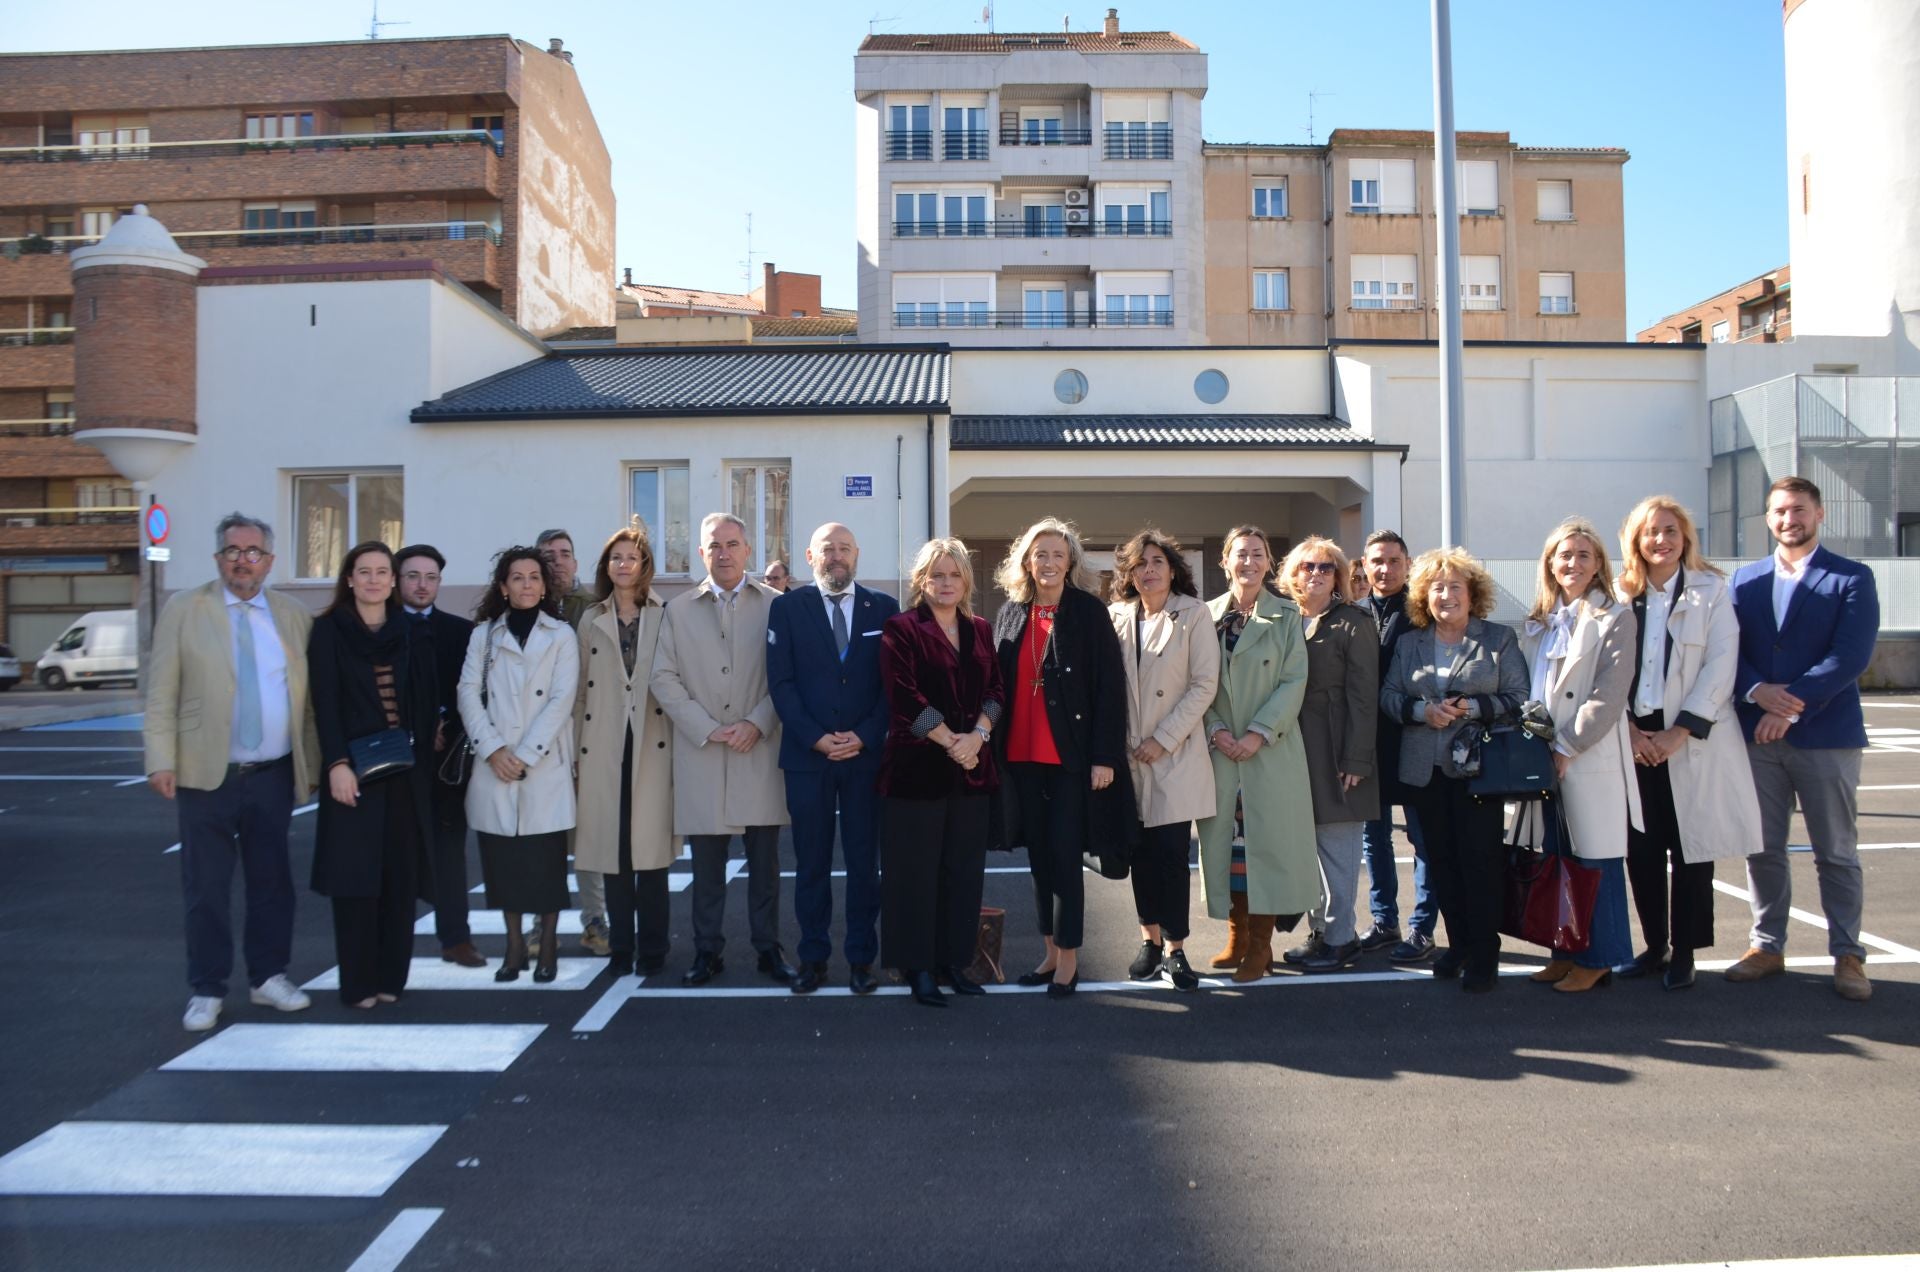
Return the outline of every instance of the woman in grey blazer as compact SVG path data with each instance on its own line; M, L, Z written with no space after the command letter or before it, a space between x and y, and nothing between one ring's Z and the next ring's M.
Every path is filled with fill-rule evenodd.
M1443 979L1462 974L1466 992L1486 992L1496 987L1504 864L1503 803L1476 801L1451 745L1464 724L1508 721L1516 718L1529 688L1528 671L1515 634L1506 626L1485 621L1496 600L1493 582L1480 562L1460 548L1427 551L1415 560L1408 589L1407 614L1414 627L1398 641L1381 694L1382 711L1403 724L1398 775L1427 832L1429 865L1437 902L1447 927L1449 949L1435 962L1434 975Z

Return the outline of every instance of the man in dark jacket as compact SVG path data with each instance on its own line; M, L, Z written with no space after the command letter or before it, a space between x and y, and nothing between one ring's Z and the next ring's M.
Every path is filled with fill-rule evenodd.
M448 747L465 745L457 705L457 687L473 623L436 606L446 559L434 546L422 544L404 547L396 555L395 565L402 602L418 636L424 635L432 646L436 671L435 699L439 707L439 729L432 745L432 803L435 928L445 961L476 969L487 964L472 944L468 919L467 826L464 809L464 787L453 788L438 780L437 774Z
M1380 817L1363 826L1363 852L1370 879L1369 902L1374 926L1360 937L1363 953L1390 947L1389 959L1395 963L1419 963L1433 955L1437 908L1429 881L1424 837L1415 810L1407 803L1398 779L1402 724L1383 712L1377 725L1376 746ZM1365 541L1364 563L1371 590L1365 602L1376 622L1380 637L1380 672L1383 683L1399 636L1412 628L1406 613L1406 588L1411 562L1406 543L1394 530L1379 529ZM1397 870L1392 835L1392 813L1394 804L1401 805L1415 856L1415 905L1404 940L1399 927Z

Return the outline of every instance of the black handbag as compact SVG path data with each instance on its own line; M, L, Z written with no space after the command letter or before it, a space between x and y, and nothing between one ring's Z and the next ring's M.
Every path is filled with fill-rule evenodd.
M474 744L462 721L456 715L454 728L448 735L445 753L435 774L441 783L454 788L462 788L468 784L473 766ZM485 650L479 697L483 706L488 705L488 688L492 651L491 629L489 630Z
M1557 782L1551 749L1547 743L1533 733L1515 726L1481 728L1474 746L1478 768L1468 779L1469 792L1477 801L1539 801L1557 788Z
M413 738L405 729L394 727L360 738L348 740L349 762L358 781L362 785L409 771L414 767Z

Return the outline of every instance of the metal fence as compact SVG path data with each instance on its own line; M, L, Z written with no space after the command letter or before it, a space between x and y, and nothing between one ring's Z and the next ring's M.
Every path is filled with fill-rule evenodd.
M1715 399L1710 408L1713 460L1710 478L1707 543L1714 554L1750 559L1771 549L1764 518L1767 487L1781 476L1801 474L1820 486L1827 515L1821 539L1838 553L1858 558L1920 557L1920 378L1796 374Z

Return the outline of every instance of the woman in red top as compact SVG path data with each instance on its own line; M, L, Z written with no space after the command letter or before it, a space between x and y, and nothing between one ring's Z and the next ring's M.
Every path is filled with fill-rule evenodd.
M1126 751L1126 679L1119 644L1072 525L1048 517L1033 525L1016 541L995 577L1010 602L1000 610L993 629L1007 699L996 739L1007 768L1010 842L1027 847L1046 954L1039 966L1018 978L1023 985L1047 985L1050 996L1071 995L1078 981L1077 952L1082 943L1084 920L1083 856L1088 852L1123 864L1137 829Z

